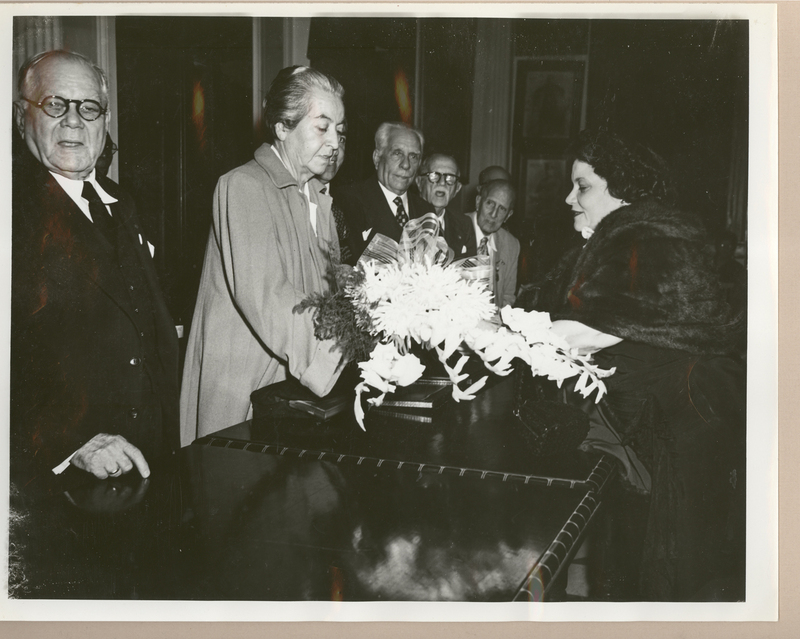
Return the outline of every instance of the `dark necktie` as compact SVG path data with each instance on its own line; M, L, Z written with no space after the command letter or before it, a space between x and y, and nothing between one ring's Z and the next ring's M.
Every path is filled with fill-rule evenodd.
M82 192L82 197L89 202L89 210L94 224L114 247L117 243L116 222L109 213L107 208L100 198L96 190L90 182L84 181Z
M488 242L488 237L484 236L481 240L478 249L478 255L489 255Z
M393 201L396 206L396 217L397 221L401 227L404 227L408 220L409 219L404 207L401 196L397 196Z

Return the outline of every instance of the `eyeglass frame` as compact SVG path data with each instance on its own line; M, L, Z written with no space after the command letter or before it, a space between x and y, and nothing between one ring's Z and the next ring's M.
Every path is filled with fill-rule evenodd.
M75 99L69 99L56 95L48 95L44 99L38 103L22 96L22 99L42 110L45 115L54 119L62 118L68 114L71 104L76 104L76 111L81 119L87 122L92 122L96 121L108 113L108 108L101 105L98 101L91 99L85 99L81 100ZM66 109L63 114L58 116L52 115L46 111L43 105L48 100L53 98L63 101L66 105ZM100 112L96 118L88 119L81 111L80 107L86 102L97 105L100 110Z
M437 171L430 171L423 174L428 181L433 184L438 184L444 177L445 184L449 186L455 185L460 179L460 176L455 174L449 173L445 173ZM452 182L448 182L448 178L452 178ZM435 181L431 178L435 175Z

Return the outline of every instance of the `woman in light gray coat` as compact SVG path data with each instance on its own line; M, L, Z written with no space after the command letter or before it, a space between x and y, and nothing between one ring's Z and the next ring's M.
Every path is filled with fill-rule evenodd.
M264 118L274 141L257 149L254 159L220 178L215 194L213 218L187 350L181 397L181 441L184 446L197 438L252 417L251 391L293 376L319 396L329 393L341 370L341 352L331 343L315 339L311 313L293 314L294 306L312 293L326 291L330 254L338 252L337 232L331 213L331 199L314 176L323 173L344 136L343 88L334 78L305 66L283 69L274 80L264 103Z

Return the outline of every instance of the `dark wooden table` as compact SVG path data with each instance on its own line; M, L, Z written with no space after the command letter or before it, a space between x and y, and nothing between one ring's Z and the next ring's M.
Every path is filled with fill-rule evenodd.
M368 415L366 434L346 415L327 424L245 422L201 439L169 459L153 461L151 478L126 477L99 482L73 469L46 490L13 496L11 506L22 518L12 524L12 594L25 598L241 600L440 600L497 601L557 599L563 597L566 569L597 515L615 471L609 459L576 451L555 458L533 458L511 410L512 384L503 379L470 403L448 403L429 424Z

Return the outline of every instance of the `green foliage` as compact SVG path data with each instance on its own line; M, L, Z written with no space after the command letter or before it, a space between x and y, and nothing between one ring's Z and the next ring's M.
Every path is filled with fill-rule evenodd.
M358 362L368 360L377 340L368 332L368 324L364 324L364 319L357 316L356 310L346 294L347 289L358 284L363 278L363 273L346 265L335 265L332 273L336 283L336 292L314 293L302 301L292 310L297 314L313 308L314 317L315 337L320 340L333 340L340 349L347 360Z

